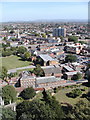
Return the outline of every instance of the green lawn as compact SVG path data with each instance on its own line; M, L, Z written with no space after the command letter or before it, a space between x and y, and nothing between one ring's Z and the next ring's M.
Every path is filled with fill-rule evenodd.
M2 66L4 66L9 70L10 69L14 69L15 68L29 66L30 64L30 62L26 61L24 61L20 60L20 57L14 56L10 56L6 57L0 58L0 64L1 62Z
M79 100L83 100L83 101L87 102L89 101L85 98L81 98L80 96L74 99L66 96L66 93L70 93L68 92L72 91L73 88L65 88L60 90L54 95L57 100L61 103L61 102L68 103L72 104L72 105L77 103ZM86 87L82 86L79 88L86 88L86 90L82 92L83 93L81 94L86 93L88 92L88 88Z

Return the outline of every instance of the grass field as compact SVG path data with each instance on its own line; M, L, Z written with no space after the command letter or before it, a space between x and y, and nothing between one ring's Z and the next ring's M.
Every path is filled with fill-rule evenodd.
M60 90L54 95L57 100L61 103L61 102L65 103L69 103L73 105L74 104L76 104L79 100L83 100L83 101L87 102L89 101L85 98L81 98L81 96L78 97L73 99L74 98L67 97L66 94L67 93L71 92L73 88L65 88ZM86 93L88 92L88 88L84 86L79 87L82 89L85 88L86 88L85 92L84 90L83 93L81 94Z
M15 68L29 66L30 64L30 62L26 61L24 61L20 60L20 57L14 56L10 56L6 57L0 58L0 65L1 63L3 67L4 66L9 70L10 69L14 69Z

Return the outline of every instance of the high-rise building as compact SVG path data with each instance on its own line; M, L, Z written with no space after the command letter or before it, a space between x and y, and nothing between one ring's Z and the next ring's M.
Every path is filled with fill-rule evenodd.
M56 37L60 37L61 36L66 37L66 28L64 28L58 27L60 28L55 28L53 31L53 36Z

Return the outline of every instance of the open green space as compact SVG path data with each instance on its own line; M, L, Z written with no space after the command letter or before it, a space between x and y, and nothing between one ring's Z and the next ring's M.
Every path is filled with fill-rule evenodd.
M30 62L28 61L22 61L20 57L14 56L7 56L9 57L4 57L0 58L0 65L1 63L3 67L4 65L8 70L11 69L22 67L29 66L30 64Z
M81 95L76 98L71 98L66 96L66 93L68 93L72 91L72 89L77 89L75 88L65 88L60 90L54 95L57 100L61 103L61 102L64 103L68 103L73 105L77 103L78 101L82 100L86 102L87 102L89 101L85 98L81 98L82 95ZM81 89L85 88L86 90L81 93L83 94L88 92L88 87L82 86L78 87L76 87Z

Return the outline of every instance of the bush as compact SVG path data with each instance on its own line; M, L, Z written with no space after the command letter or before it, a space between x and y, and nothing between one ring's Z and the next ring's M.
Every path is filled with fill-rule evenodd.
M21 97L25 100L32 99L36 94L35 90L31 87L29 87L25 89L20 93L20 97Z
M79 89L75 89L65 95L67 95L69 97L75 98L81 95L82 93L83 92Z
M68 41L71 42L76 42L74 43L78 42L78 38L75 36L69 36Z

